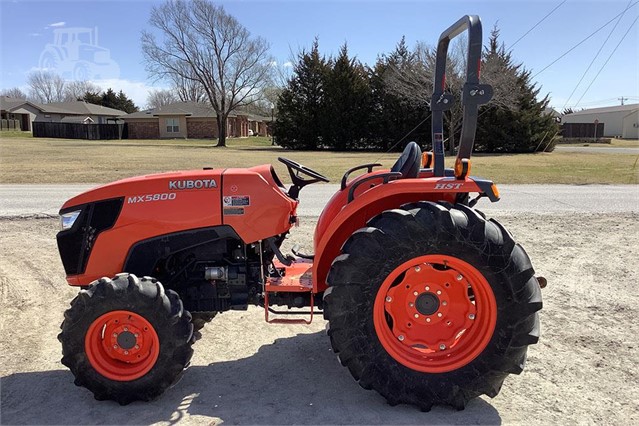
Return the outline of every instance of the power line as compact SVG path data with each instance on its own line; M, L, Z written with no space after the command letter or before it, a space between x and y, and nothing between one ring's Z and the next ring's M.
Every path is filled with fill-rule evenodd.
M614 97L613 98L601 99L603 100L590 101L585 103L579 104L583 107L593 105L597 105L609 103L614 102L618 100L618 98ZM632 99L632 97L624 97L627 99Z
M604 41L586 69L582 75L580 79L572 91L565 103L562 109L565 109L569 102L572 97L581 83L599 55L608 41L620 22L623 17L630 6L632 0L630 0L615 24Z
M532 76L531 79L533 79L540 74L571 52L596 34L625 12L628 9L636 5L639 1L635 1L634 3L630 5L627 9L615 16L610 20L596 30L581 41L577 44L564 53L541 70Z
M623 41L629 33L632 28L639 19L639 16L637 16L627 30L619 42L615 47L608 57L595 76L582 95L575 105L576 107L579 103L587 93L590 88L614 54Z
M533 30L539 25L547 18L566 2L568 0L563 0L562 2L553 9L547 14L531 28L510 46L511 49L520 41Z

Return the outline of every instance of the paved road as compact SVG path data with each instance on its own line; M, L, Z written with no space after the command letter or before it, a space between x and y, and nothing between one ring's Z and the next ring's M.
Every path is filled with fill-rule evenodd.
M482 210L514 213L521 212L548 213L575 212L604 213L639 212L639 186L631 185L499 185L502 198L497 204L484 199L477 205ZM65 200L95 185L20 185L0 185L0 217L39 216L57 215L58 210ZM300 216L318 216L326 202L340 186L333 184L317 184L306 188L301 192Z
M639 155L639 148L633 147L607 147L589 146L585 147L581 146L556 146L554 150L561 152L568 152L591 153L596 153L619 154L630 154Z

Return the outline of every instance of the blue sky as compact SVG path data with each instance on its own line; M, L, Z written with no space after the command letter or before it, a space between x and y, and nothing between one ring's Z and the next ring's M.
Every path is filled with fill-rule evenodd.
M334 54L344 42L348 43L350 53L363 62L373 64L378 54L390 52L403 35L411 47L417 40L435 44L440 32L464 14L479 14L484 24L484 42L493 25L498 23L502 40L508 48L563 0L515 1L353 1L218 1L254 34L264 37L271 45L271 54L280 65L285 64L301 48L308 48L317 35L322 53ZM144 105L150 87L163 87L165 83L150 81L144 68L140 44L140 32L147 28L150 9L158 1L58 1L0 0L0 37L1 55L0 88L20 87L26 89L26 74L41 66L40 58L48 43L52 43L54 28L98 27L98 44L110 50L110 56L115 65L104 69L96 80L99 85L122 89L140 106ZM639 103L639 22L633 23L639 14L637 0L568 0L513 47L513 56L534 74L541 70L630 5L604 47L567 105L574 106L628 29L628 34L577 106L583 108L618 104L621 96L629 98L626 103ZM544 94L550 93L552 107L562 109L581 77L617 21L614 21L555 64L535 77ZM71 71L64 71L70 79Z

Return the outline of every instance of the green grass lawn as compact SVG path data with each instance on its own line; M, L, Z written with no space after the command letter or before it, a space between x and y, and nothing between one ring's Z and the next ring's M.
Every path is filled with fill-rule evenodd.
M103 183L131 176L175 170L196 169L207 166L216 168L245 167L268 163L273 164L284 179L289 180L284 166L276 160L280 156L290 158L316 170L337 183L346 169L365 163L379 162L388 168L397 160L399 153L315 152L285 150L278 146L272 146L269 138L254 137L227 139L228 147L215 147L216 140L135 140L93 141L5 136L3 131L0 135L0 183ZM613 153L609 154L569 153L549 153L506 155L477 155L472 158L472 174L494 180L498 183L558 183L569 184L614 183L639 184L638 155ZM447 165L452 166L454 158L447 158Z
M30 131L17 131L12 130L8 131L0 131L0 139L9 138L32 138L32 132Z

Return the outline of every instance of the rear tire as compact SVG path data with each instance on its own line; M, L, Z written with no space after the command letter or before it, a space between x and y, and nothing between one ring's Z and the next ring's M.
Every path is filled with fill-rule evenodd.
M113 400L123 405L138 400L148 401L157 397L178 380L190 361L193 351L191 347L193 330L190 313L184 310L179 296L171 290L165 291L161 283L150 277L138 279L135 275L120 274L113 279L103 278L94 282L71 302L71 308L66 311L58 338L62 345L62 363L70 369L75 377L75 385L88 388L98 400Z
M381 213L368 222L369 227L358 230L349 238L333 263L327 279L329 286L324 295L325 315L329 321L329 334L334 352L362 387L376 390L392 405L407 403L428 410L435 404L463 409L469 400L484 394L493 397L497 395L505 378L511 373L518 374L523 370L528 345L536 343L539 336L538 312L542 306L540 289L527 254L501 225L466 206L443 203L419 202Z

